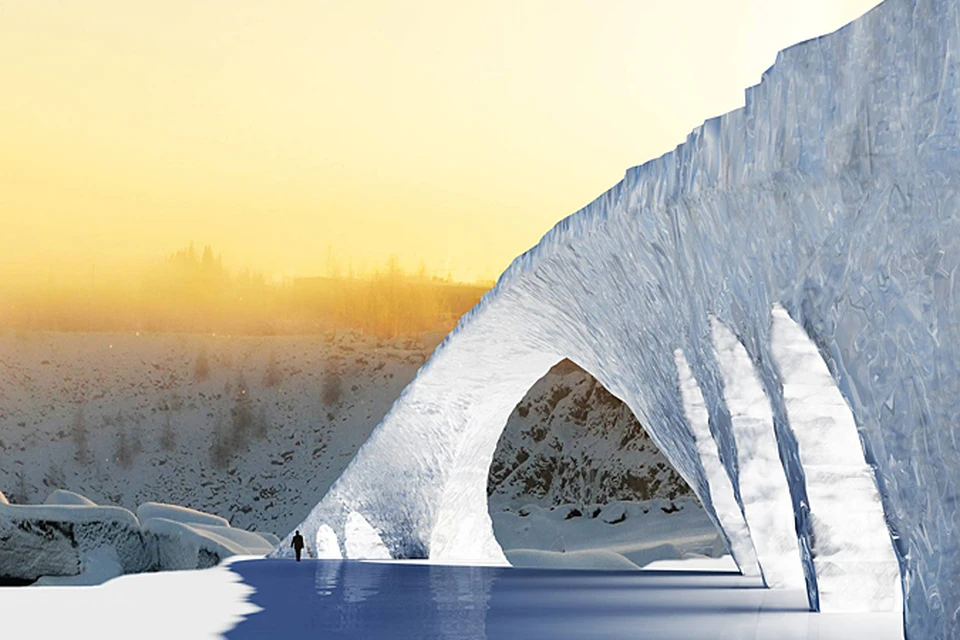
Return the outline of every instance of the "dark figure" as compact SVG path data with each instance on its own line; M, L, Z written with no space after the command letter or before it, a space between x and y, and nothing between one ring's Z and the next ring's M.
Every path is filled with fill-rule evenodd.
M300 562L301 558L301 554L304 547L304 540L300 533L298 529L292 539L291 546L294 548L297 562Z

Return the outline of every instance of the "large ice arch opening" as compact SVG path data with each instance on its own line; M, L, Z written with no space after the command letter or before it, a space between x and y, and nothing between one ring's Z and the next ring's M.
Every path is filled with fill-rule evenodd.
M564 359L536 382L513 410L501 431L487 482L488 508L496 539L512 563L564 563L561 557L542 556L540 552L583 552L574 561L583 564L597 551L613 546L626 555L623 567L688 553L718 555L728 551L723 534L704 517L699 499L656 446L632 411L588 372L570 360ZM671 521L669 538L664 538L661 508Z
M491 535L464 536L487 522L467 504L482 503L482 483L468 482L489 442L477 434L494 413L501 423L511 402L562 356L581 363L657 432L657 445L704 494L707 482L700 451L682 416L675 351L682 352L700 389L718 456L739 505L737 443L711 336L711 316L728 328L745 348L771 406L772 424L791 499L801 562L812 606L856 602L842 578L870 574L882 590L884 570L868 566L887 552L858 547L861 563L835 555L846 547L827 543L856 536L855 517L832 524L848 510L824 508L839 496L852 504L869 483L879 487L880 518L890 528L903 579L906 630L911 638L956 636L960 606L960 522L956 415L960 414L960 67L960 4L955 0L888 0L850 25L782 52L758 85L747 90L744 107L703 123L673 152L628 171L622 182L547 233L536 247L517 259L428 362L302 527L330 526L338 538L350 510L363 514L393 556L475 553L496 560ZM851 414L823 423L806 420L804 381L783 377L770 342L778 303L812 343L835 390L816 401L833 412L838 393ZM858 429L857 448L845 434L837 440L843 454L833 461L816 437L846 423ZM861 455L867 468L848 462L851 451Z

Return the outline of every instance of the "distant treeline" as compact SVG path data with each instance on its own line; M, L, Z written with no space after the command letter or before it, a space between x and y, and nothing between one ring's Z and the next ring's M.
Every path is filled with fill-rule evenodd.
M352 329L383 337L451 330L460 316L475 305L490 285L458 283L426 275L405 273L392 258L383 269L366 278L340 277L297 278L280 284L269 283L260 275L246 271L231 276L209 246L199 253L190 245L145 273L139 286L59 287L54 284L11 293L0 293L0 328L9 330L178 332L258 335L317 333L339 329Z

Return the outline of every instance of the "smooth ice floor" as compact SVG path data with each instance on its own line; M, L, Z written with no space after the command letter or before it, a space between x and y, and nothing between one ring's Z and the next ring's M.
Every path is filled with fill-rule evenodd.
M229 568L254 590L249 601L263 610L248 616L225 635L232 640L263 638L451 639L524 639L719 638L843 639L868 636L872 640L902 638L900 615L887 614L851 615L808 613L802 591L766 590L755 581L736 574L682 571L630 572L548 570L343 561L250 560L232 563Z

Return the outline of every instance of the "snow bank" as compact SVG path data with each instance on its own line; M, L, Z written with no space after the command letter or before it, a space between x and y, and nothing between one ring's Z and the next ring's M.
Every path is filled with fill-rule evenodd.
M155 545L157 556L157 565L160 570L178 570L201 569L215 566L228 557L239 555L246 556L266 555L274 546L267 540L255 533L230 527L172 520L155 516L142 522L143 531L149 536Z
M44 502L45 505L74 506L97 506L96 503L80 494L66 490L58 489L50 493Z
M644 502L614 502L604 505L562 505L549 510L529 504L517 511L506 511L492 514L495 535L507 558L513 564L514 551L541 551L565 554L584 552L614 553L638 567L663 559L679 559L688 555L718 556L729 552L714 525L693 498L683 498L675 501L655 500Z
M152 573L119 577L94 588L66 589L46 586L0 589L3 637L12 639L29 638L47 639L92 638L99 640L168 640L173 638L218 640L246 616L261 610L249 600L255 589L243 583L238 575L226 565L203 571ZM68 582L62 581L55 584L62 586Z
M280 538L276 535L272 533L260 531L256 531L255 533L271 545L276 546L280 544Z
M34 506L0 504L0 578L33 581L49 585L93 585L124 574L161 570L203 568L213 566L229 556L263 556L278 543L277 537L233 528L222 518L185 508L154 503L143 504L137 511L143 514L167 514L180 520L153 517L141 522L132 512L119 507L97 506L82 496L68 491L54 491L47 502L68 502L72 504L50 504Z
M81 574L102 548L111 548L116 557L116 566L123 574L148 570L152 565L152 554L145 544L137 519L130 511L117 507L62 505L27 506L11 505L0 505L0 571L0 576L25 580L35 580L42 576L73 576Z
M181 506L154 502L148 502L140 505L137 510L137 516L141 522L156 518L160 518L177 522L201 524L227 527L231 524L224 518Z
M646 571L685 571L739 573L736 561L729 555L724 555L718 558L712 558L704 556L690 555L678 560L661 560L650 563L642 568Z
M614 552L601 550L589 551L559 552L528 549L517 549L505 551L506 556L513 567L534 568L567 569L590 570L636 570L640 567L623 556Z

